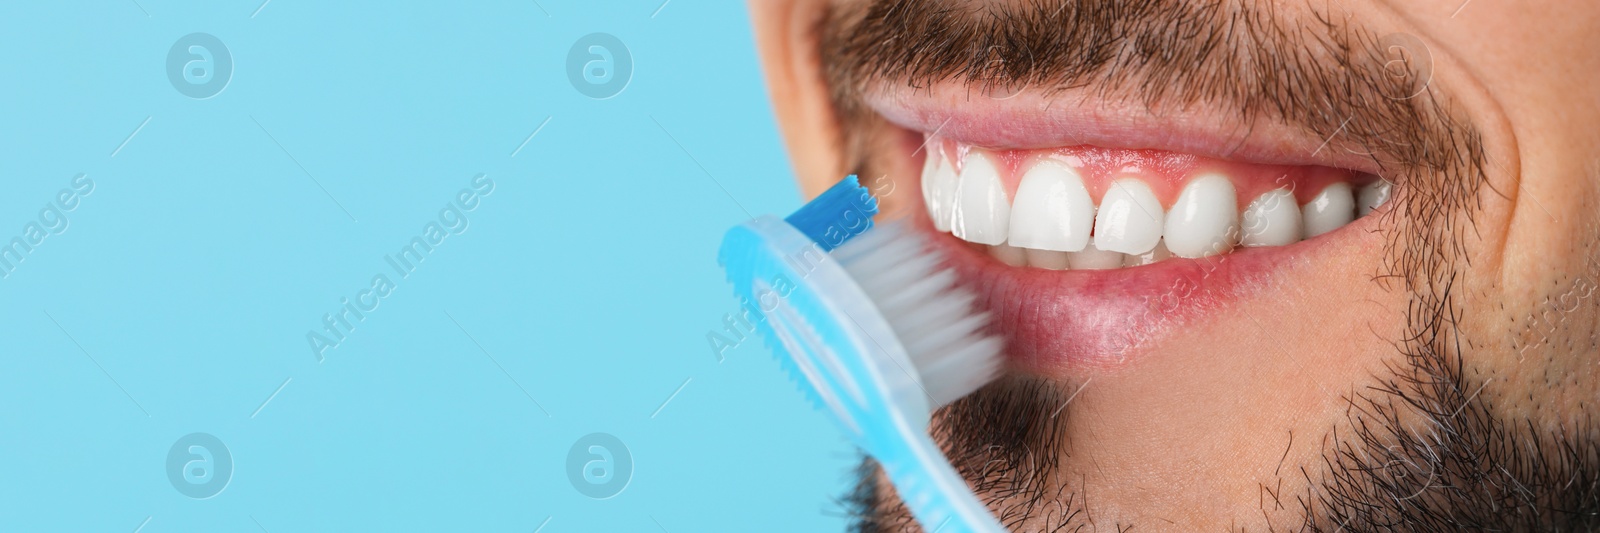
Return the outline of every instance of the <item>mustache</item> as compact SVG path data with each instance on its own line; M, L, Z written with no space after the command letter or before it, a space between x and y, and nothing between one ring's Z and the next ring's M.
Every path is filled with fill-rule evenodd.
M960 81L989 94L1031 88L1048 92L1078 88L1098 99L1141 104L1155 111L1205 105L1240 110L1248 120L1277 120L1335 138L1352 150L1382 158L1387 165L1412 164L1439 171L1460 163L1456 153L1481 154L1481 150L1461 150L1476 141L1475 131L1433 104L1431 48L1410 34L1379 34L1312 10L1286 17L1273 3L1169 0L1130 2L1111 0L1033 0L1021 2L969 2L962 0L877 0L833 7L821 37L823 63L839 104L858 105L853 96L874 83L897 83L921 89L941 80Z

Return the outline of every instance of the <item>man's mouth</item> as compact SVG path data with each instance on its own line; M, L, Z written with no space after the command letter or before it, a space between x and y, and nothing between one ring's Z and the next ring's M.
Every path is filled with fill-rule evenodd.
M1388 200L1391 185L1370 175L1330 167L1245 164L1154 150L1113 149L1085 146L1025 150L981 148L930 135L922 148L926 151L920 183L925 209L934 228L979 247L1004 264L1056 270L1102 270L1141 266L1173 259L1201 259L1228 253L1239 247L1284 247L1342 228L1360 216L1366 216Z
M898 127L900 168L922 168L915 190L921 191L922 224L967 284L978 291L1007 342L1012 364L1026 370L1072 367L1118 368L1165 334L1205 316L1222 316L1234 300L1266 296L1296 268L1371 244L1357 234L1389 200L1392 185L1371 172L1330 164L1345 154L1290 156L1302 140L1270 134L1259 139L1226 139L1210 131L1195 130L1189 139L1180 132L1152 130L1155 123L1184 124L1167 118L1148 124L1101 116L1076 122L1037 120L1007 128L1000 124L1030 107L1026 98L1001 103L979 97L979 105L942 105L924 100L876 100L877 108ZM1053 110L1087 119L1082 112Z

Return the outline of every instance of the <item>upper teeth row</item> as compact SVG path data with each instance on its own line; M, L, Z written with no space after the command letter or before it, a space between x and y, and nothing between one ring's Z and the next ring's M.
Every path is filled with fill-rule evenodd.
M1115 179L1096 206L1077 171L1059 160L1041 159L1026 170L1017 188L1014 201L1008 198L992 155L974 149L965 156L959 176L950 162L936 154L930 155L923 171L922 187L927 208L936 228L969 242L1045 252L1028 256L1043 267L1059 261L1065 269L1065 252L1085 252L1085 263L1104 263L1114 257L1087 258L1088 253L1114 252L1115 266L1122 266L1122 254L1143 258L1142 263L1164 258L1165 252L1189 259L1227 252L1234 246L1281 246L1334 230L1388 201L1391 185L1381 180L1361 188L1358 194L1344 181L1328 185L1308 203L1300 206L1289 188L1280 188L1259 195L1240 213L1232 181L1216 173L1196 175L1185 184L1173 206L1165 210L1146 182L1131 176Z

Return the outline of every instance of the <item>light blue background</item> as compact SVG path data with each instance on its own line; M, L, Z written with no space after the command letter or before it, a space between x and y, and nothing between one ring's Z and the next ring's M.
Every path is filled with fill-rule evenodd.
M378 530L531 531L829 531L845 524L837 503L856 455L828 421L807 407L758 341L745 342L719 362L705 338L736 305L713 259L722 231L753 213L787 213L800 202L766 101L744 5L732 2L527 0L471 3L107 0L0 4L0 72L6 79L0 118L0 242L10 242L80 172L95 181L62 234L48 236L0 285L0 531L345 531ZM226 89L208 100L185 97L167 80L166 55L176 40L195 31L213 34L227 46L235 66ZM223 492L204 500L183 496L167 479L166 454L179 436L209 432L228 446L235 471ZM606 32L625 42L633 61L630 83L614 98L598 100L580 94L566 74L566 53L581 36ZM625 443L635 464L626 489L599 501L579 493L567 478L567 452L579 436L607 432ZM469 216L467 232L449 237L403 280L384 263L481 172L497 186ZM397 288L319 363L305 337L382 272Z

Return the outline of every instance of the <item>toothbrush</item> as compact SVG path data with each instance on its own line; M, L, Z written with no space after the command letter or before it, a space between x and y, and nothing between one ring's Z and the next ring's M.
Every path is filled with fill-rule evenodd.
M855 444L878 461L902 500L926 532L950 533L1006 531L964 482L928 434L930 413L992 381L999 374L1001 341L984 333L989 317L972 309L975 296L955 285L955 272L943 268L919 235L901 223L872 224L878 202L852 174L785 219L767 214L735 227L725 234L718 257L745 308L755 311L757 327L782 365L818 407L829 412Z

